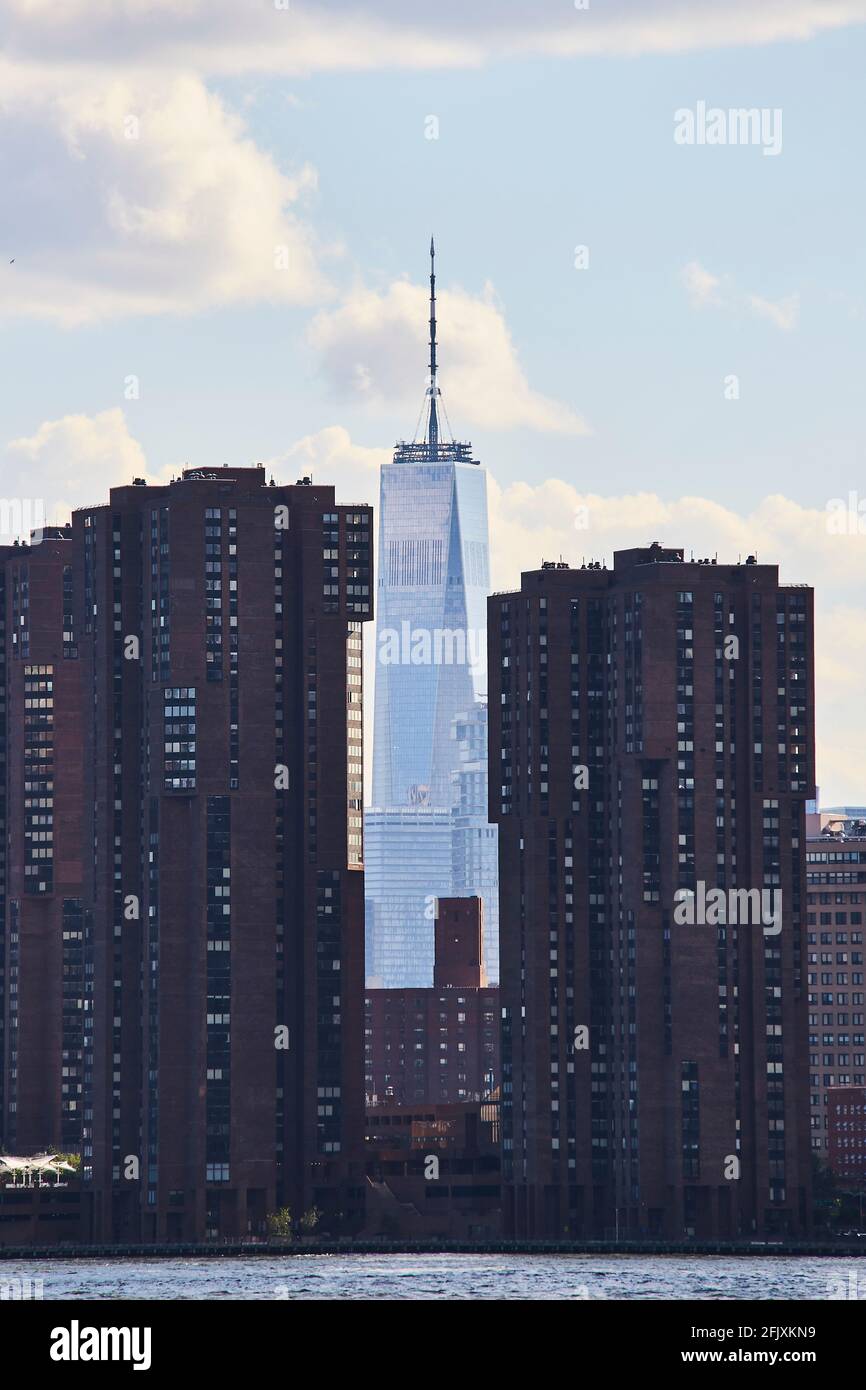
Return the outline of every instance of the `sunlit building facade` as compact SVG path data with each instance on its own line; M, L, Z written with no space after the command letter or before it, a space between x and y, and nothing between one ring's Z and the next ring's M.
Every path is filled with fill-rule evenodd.
M460 770L467 761L456 731L486 700L486 601L489 590L489 553L485 471L472 456L471 445L441 438L440 413L444 413L437 384L435 296L431 243L430 372L423 439L397 444L393 461L381 468L378 601L372 803L366 819L366 861L383 869L369 875L367 885L368 979L387 988L426 986L432 983L433 949L431 898L453 891L451 832L442 829L449 818L465 838L468 816L461 807ZM484 892L486 920L490 923L491 951L495 955L496 894L488 883ZM485 794L475 798L477 824L487 828ZM482 885L463 877L457 891L463 896L481 891ZM447 866L443 880L443 836L448 840ZM498 978L495 957L488 965L491 979Z

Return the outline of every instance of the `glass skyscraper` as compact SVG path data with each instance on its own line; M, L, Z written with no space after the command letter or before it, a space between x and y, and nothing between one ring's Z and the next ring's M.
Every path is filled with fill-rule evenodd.
M437 382L434 249L431 241L430 312L430 364L423 438L397 444L392 462L381 469L372 805L365 817L368 979L381 987L420 987L432 985L435 899L446 894L484 896L486 953L490 982L497 980L496 830L487 824L486 723L486 602L489 589L489 550L485 471L472 456L471 445L443 438L440 417L445 415ZM483 872L476 867L486 852Z

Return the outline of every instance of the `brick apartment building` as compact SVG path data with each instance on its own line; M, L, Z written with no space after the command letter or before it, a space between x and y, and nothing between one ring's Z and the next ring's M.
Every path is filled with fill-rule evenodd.
M841 1187L859 1191L861 1196L866 1195L866 1087L841 1085L829 1089L826 1100L827 1126L827 1162Z
M830 1158L830 1103L839 1088L856 1088L866 1086L866 992L864 958L864 905L866 901L866 821L832 812L817 812L807 817L807 923L812 1150L825 1162Z
M367 1196L364 1234L375 1237L485 1239L501 1235L501 1200L498 1104L494 1101L413 1106L385 1104L366 1111L366 1158Z
M81 1123L82 1177L95 1239L196 1239L261 1231L268 1211L288 1204L296 1216L314 1204L323 1212L323 1228L347 1230L360 1223L363 1204L363 1103L362 624L372 616L371 512L367 507L337 507L330 486L268 486L263 468L189 469L168 485L113 488L108 505L78 509L54 559L48 540L5 558L7 749L55 746L56 788L39 785L40 800L69 795L54 806L53 879L35 838L8 841L6 934L7 1056L17 1057L16 1100L5 1099L18 1149L44 1142L27 1117L44 1114L45 1141L56 1144L72 1126L55 1073L68 1044L76 1070L68 1079ZM38 1030L43 1012L60 1035L38 1051L24 1037L23 1000L35 998L37 977L46 997L25 1025ZM83 751L83 786L66 785L60 742ZM30 596L29 652L15 646L25 584ZM10 814L23 774L10 750L5 781ZM80 1035L66 1024L62 995L78 990ZM21 701L54 700L52 734L48 707ZM43 574L51 598L36 604Z
M505 1229L519 1235L650 1233L670 1238L804 1232L810 1223L806 945L805 800L814 795L813 596L807 586L780 586L777 566L684 561L683 551L655 545L617 553L612 571L595 564L574 571L561 563L522 575L521 590L489 599L490 819L499 824L502 1059L503 1204ZM743 916L765 890L770 929ZM706 925L688 925L690 909Z
M366 1105L408 1106L478 1102L492 1094L499 1081L499 990L487 986L484 964L483 903L480 897L439 898L436 903L434 959L434 984L432 988L367 989L365 999Z
M0 548L0 586L3 594L0 633L0 700L3 720L2 755L2 906L6 927L1 946L0 1038L6 1038L0 1058L0 1140L9 1152L81 1149L84 1043L83 872L80 832L83 819L83 715L78 655L72 629L73 572L70 528L45 528L40 543Z

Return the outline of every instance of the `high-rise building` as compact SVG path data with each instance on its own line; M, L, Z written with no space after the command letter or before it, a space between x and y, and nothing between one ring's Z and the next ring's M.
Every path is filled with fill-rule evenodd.
M478 703L468 713L455 717L451 735L460 760L452 776L452 894L457 897L479 894L484 905L485 917L484 942L484 962L487 979L494 981L499 979L498 944L498 864L497 829L487 820L488 772L488 712L486 704Z
M864 964L864 912L866 908L866 823L862 808L845 808L837 812L818 812L807 817L807 925L812 1148L825 1163L829 1160L830 1126L837 1088L863 1088L866 1084L866 971Z
M452 891L453 867L442 877L443 862L453 860L452 846L445 855L445 818L452 813L463 836L471 823L488 828L483 804L471 813L461 807L461 789L453 780L461 765L460 737L454 726L473 722L486 700L486 597L489 590L489 558L485 471L472 456L471 445L445 438L447 420L438 383L434 249L431 241L429 376L423 438L397 444L393 461L381 469L372 806L365 823L370 863L383 865L382 875L371 874L367 887L368 979L385 987L429 986L433 973L432 899ZM492 978L496 978L497 938L497 895L463 875L458 892L484 893ZM457 855L467 867L474 862L466 848ZM420 833L429 829L427 851ZM415 810L434 813L416 818Z
M189 469L168 485L115 487L108 504L75 511L71 534L5 560L9 761L6 793L22 828L11 837L7 939L10 1081L18 1088L5 1107L19 1151L42 1143L26 1116L55 1114L41 1093L57 1072L57 1118L43 1142L60 1145L78 1114L84 1191L90 1195L95 1239L192 1239L263 1231L268 1213L288 1205L295 1217L316 1206L326 1230L358 1227L363 1213L363 1071L362 624L372 616L371 509L336 505L333 487L275 486L256 468ZM83 793L73 778L74 753L84 766ZM52 992L40 1001L34 983L45 979Z
M490 598L490 815L500 825L503 1195L506 1229L521 1235L649 1233L671 1238L803 1232L810 1222L807 1010L805 801L814 794L812 591L780 584L775 565L684 562L683 551L656 545L617 553L611 572L596 563L575 571L560 563L523 575L520 591Z
M4 596L0 690L6 734L2 741L2 887L5 911L0 921L0 960L5 956L5 986L0 1002L0 1040L5 1036L5 1067L0 1090L3 1106L0 1134L8 1151L30 1153L52 1149L79 1151L83 1117L85 1007L83 874L80 830L84 813L81 682L73 610L73 551L70 528L46 528L30 543L0 549L0 571Z

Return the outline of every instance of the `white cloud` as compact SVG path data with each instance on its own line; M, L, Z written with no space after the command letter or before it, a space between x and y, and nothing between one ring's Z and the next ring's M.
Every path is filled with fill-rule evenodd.
M12 265L3 265L2 306L5 312L43 316L71 324L127 313L187 312L255 299L297 303L321 302L327 288L312 235L296 211L315 184L315 173L305 166L289 177L248 138L244 123L193 75L112 78L96 86L77 79L33 81L9 65L0 69L2 84L0 171L4 186L16 188L16 198L7 200L3 231Z
M767 300L756 295L749 295L749 303L756 316L767 318L783 331L790 332L796 327L799 321L800 303L800 295L796 293L774 302Z
M816 669L817 775L825 803L862 801L866 778L866 738L863 733L862 690L866 656L866 534L831 535L826 510L804 507L781 495L768 496L747 516L707 499L687 496L668 502L651 493L612 497L580 493L562 480L550 479L536 486L523 482L502 488L491 478L489 492L494 589L519 587L521 570L538 569L542 560L562 557L573 565L596 559L612 564L613 550L643 545L654 539L686 547L686 558L718 557L720 563L731 563L755 553L761 563L779 564L781 582L810 584L816 591Z
M779 564L782 583L808 583L816 592L817 773L825 803L862 802L866 778L866 739L863 735L862 685L866 659L866 534L837 535L829 531L827 509L804 507L780 494L766 497L750 514L741 514L710 499L688 495L668 501L651 492L616 497L580 492L562 479L551 478L537 485L523 482L503 486L488 474L493 589L519 588L521 571L538 569L542 560L563 558L574 566L597 558L612 566L614 551L645 545L652 540L685 547L686 558L718 557L719 563L735 563L754 553L761 563ZM390 451L354 445L347 431L336 425L299 441L271 465L280 480L291 481L312 466L315 482L336 482L338 502L378 501L378 464L390 460ZM366 714L371 718L374 671L372 632L365 645ZM368 760L372 746L372 724L366 731Z
M144 477L150 482L165 481L148 473L144 451L129 432L122 410L114 408L92 416L77 414L42 423L32 435L11 440L6 444L2 459L3 487L7 498L32 499L40 501L48 524L66 524L73 508L81 505L107 502L110 487L129 483L135 475Z
M537 485L521 482L504 486L488 477L493 588L519 587L521 571L537 569L543 559L563 558L574 566L596 558L612 565L613 552L653 541L686 547L686 558L718 555L720 563L731 563L755 553L760 563L779 563L782 582L810 584L816 590L816 687L818 734L818 779L826 803L862 801L866 778L866 740L863 735L862 680L866 657L866 534L837 535L829 530L826 509L804 507L781 495L767 496L749 515L742 515L712 500L688 495L667 502L652 492L615 497L582 493L555 477ZM72 507L108 501L108 490L141 475L151 483L166 482L175 470L170 465L154 473L119 408L92 415L71 415L41 424L32 435L7 442L1 457L5 498L42 498L48 521L65 522ZM338 502L377 502L379 465L390 458L390 450L358 446L343 427L333 426L300 439L266 465L279 482L290 482L310 471L318 484L336 484Z
M542 431L576 435L590 432L581 417L570 407L534 391L525 378L501 308L489 285L481 298L457 289L439 293L440 379L446 407L458 433L463 425L479 425L491 429L524 426ZM419 409L426 386L428 290L400 279L381 294L360 288L352 293L335 309L318 314L310 328L311 345L320 354L323 372L337 393L368 403L373 409L392 409L399 403Z
M726 309L734 312L746 310L757 316L768 320L784 332L789 332L798 326L800 309L800 297L798 293L793 293L775 302L749 292L743 293L738 290L730 276L721 277L712 273L697 261L690 261L681 271L680 278L685 288L692 308L700 310L706 308Z
M252 5L230 0L98 0L6 0L9 49L36 62L77 62L113 66L120 62L188 66L214 73L262 72L293 73L327 70L472 66L529 52L566 57L600 54L672 53L809 38L866 21L865 0L761 0L703 0L608 0L581 11L568 2L542 5L532 0L441 0L430 8L408 7L404 0L378 0L373 7L354 0L259 0Z
M718 277L712 274L697 262L693 261L684 267L681 277L687 291L692 307L701 308L710 305L717 305L721 303L720 288L721 283Z
M266 462L265 467L281 483L291 483L304 476L310 476L314 483L335 486L337 504L368 503L378 505L379 467L391 459L391 449L366 447L353 443L348 431L340 426L330 426L299 440L283 454Z

